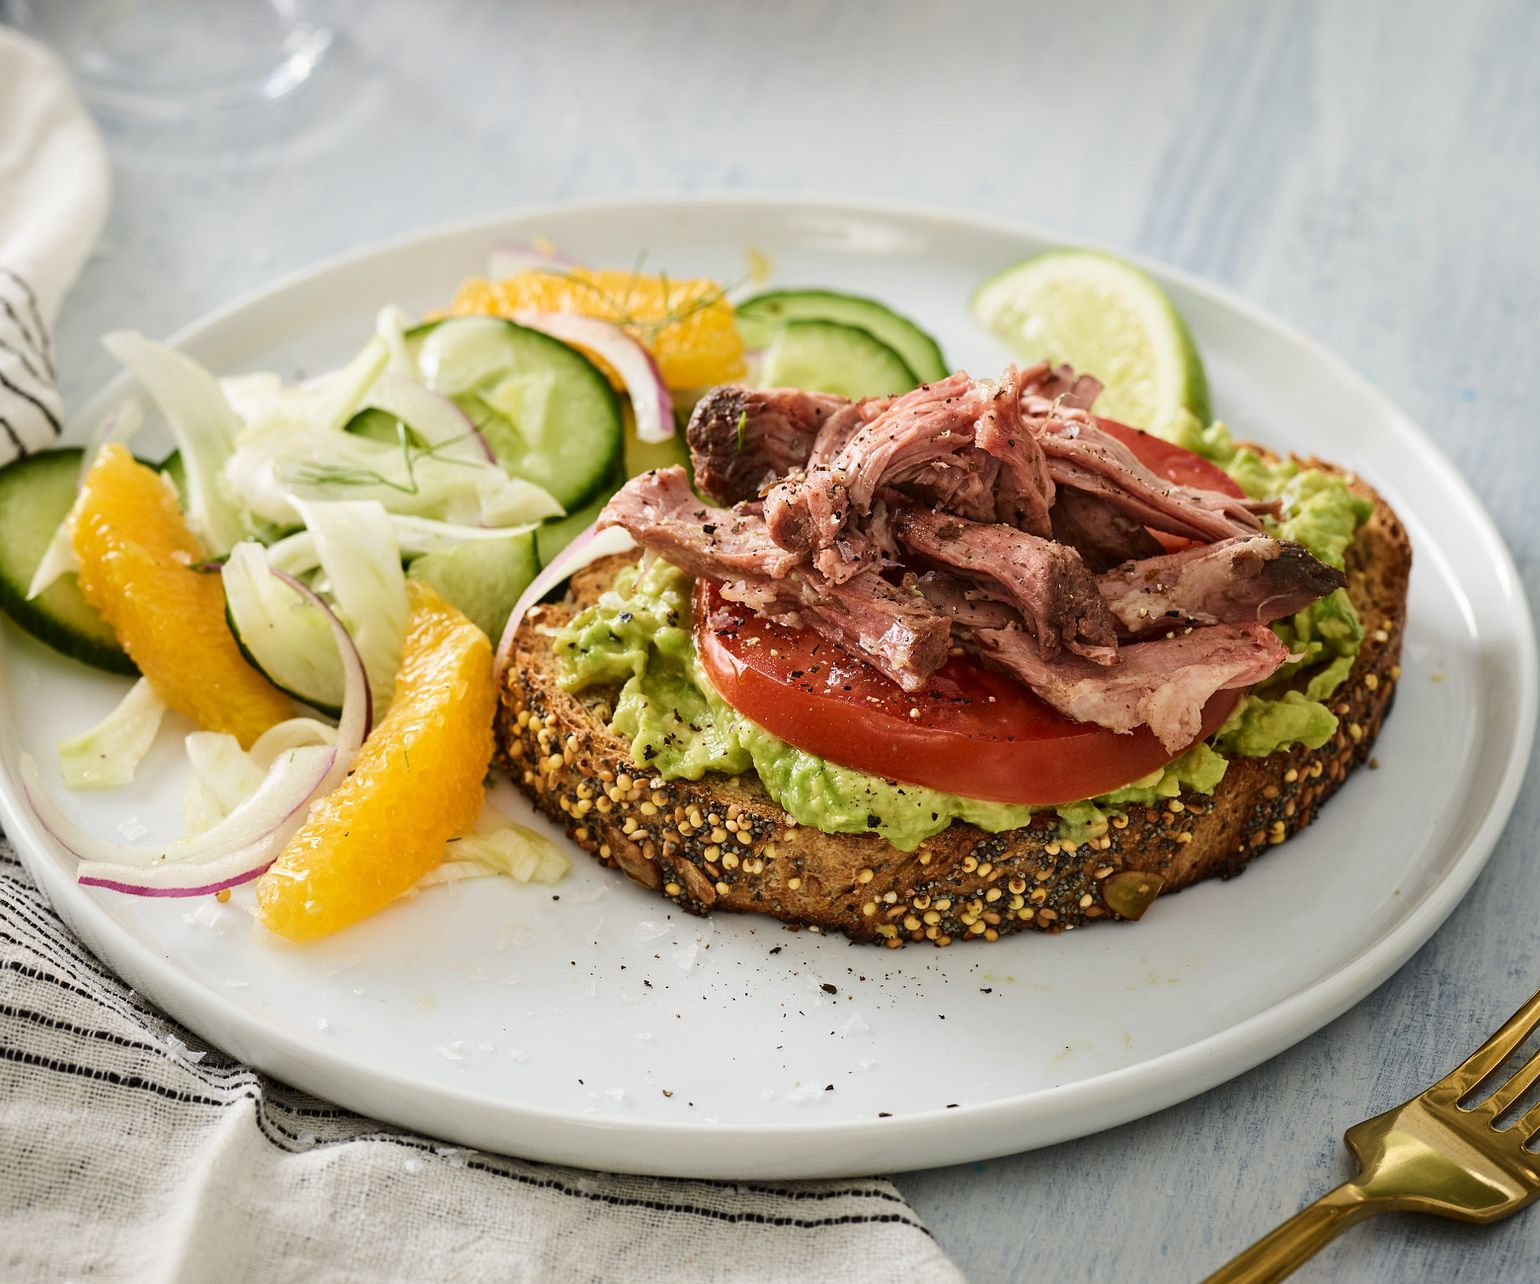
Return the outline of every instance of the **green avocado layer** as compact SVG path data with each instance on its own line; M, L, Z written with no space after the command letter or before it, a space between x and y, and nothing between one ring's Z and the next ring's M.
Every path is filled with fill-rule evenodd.
M905 852L960 818L992 833L1024 826L1038 808L979 800L888 780L796 749L729 707L714 690L698 663L691 637L690 577L650 554L620 573L611 589L555 635L561 683L568 691L619 685L610 730L630 742L632 759L665 778L698 779L708 771L739 775L753 768L766 790L798 823L834 833L876 833ZM1335 733L1337 720L1322 702L1345 678L1362 639L1362 628L1344 590L1273 626L1300 658L1244 700L1210 743L1199 743L1164 768L1099 798L1054 807L1066 837L1078 840L1102 827L1107 811L1197 792L1210 794L1223 777L1229 757L1265 756L1295 743L1317 748ZM1194 420L1174 426L1174 439L1224 467L1252 497L1280 496L1284 512L1273 534L1305 545L1316 556L1341 568L1344 551L1372 508L1350 492L1340 477L1288 463L1269 465L1250 452L1234 448L1222 423L1204 429ZM1305 669L1312 671L1307 690L1268 695L1266 689Z

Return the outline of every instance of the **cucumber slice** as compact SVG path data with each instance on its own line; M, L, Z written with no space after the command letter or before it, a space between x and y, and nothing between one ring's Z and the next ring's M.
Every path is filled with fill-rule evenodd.
M775 327L792 320L825 320L860 327L897 352L917 378L917 382L933 382L944 378L951 372L935 339L913 322L875 299L826 289L784 289L759 293L735 306L735 318L746 346L761 349L772 343Z
M394 416L382 410L373 407L363 409L352 416L344 426L345 431L387 445L400 445L400 421ZM415 444L419 444L413 435L408 431L410 440Z
M760 366L760 383L768 387L786 386L837 394L852 399L901 393L916 387L920 381L896 351L864 329L838 322L820 320L792 320L774 331Z
M19 626L62 653L97 668L128 675L138 674L136 666L118 644L111 629L81 595L74 574L66 574L33 600L25 597L35 571L60 524L74 505L84 452L76 447L31 454L0 468L0 605Z
M567 516L546 520L534 531L539 561L542 566L549 565L563 549L594 522L613 494L626 480L626 474L618 472L607 479L597 496L582 508L572 511Z
M496 643L515 605L540 568L535 531L519 537L462 543L450 549L422 555L409 563L407 577L426 582Z
M603 373L582 352L542 333L500 318L461 316L414 328L406 338L427 386L453 399L471 417L507 471L541 486L568 510L579 507L596 494L621 456L623 437L620 403Z
M346 679L336 641L324 612L271 573L261 546L249 542L236 545L221 572L226 598L226 621L242 655L284 693L334 717L340 715Z

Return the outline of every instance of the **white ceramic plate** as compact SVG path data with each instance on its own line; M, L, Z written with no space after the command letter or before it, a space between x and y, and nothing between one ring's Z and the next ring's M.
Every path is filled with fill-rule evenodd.
M1089 1133L1170 1105L1247 1069L1321 1027L1389 976L1441 923L1484 863L1508 814L1530 750L1536 707L1535 644L1528 610L1506 549L1468 488L1426 438L1364 381L1310 342L1210 286L1152 266L1190 322L1209 367L1217 411L1245 436L1338 461L1370 478L1405 517L1416 552L1402 682L1373 770L1360 771L1311 828L1228 884L1209 883L1158 903L1142 923L942 949L879 950L736 916L694 920L576 853L576 873L554 892L493 880L429 892L323 944L297 950L263 937L237 905L137 900L75 885L68 859L48 841L21 802L15 767L22 748L48 763L53 738L93 723L121 693L123 682L62 661L8 626L0 636L0 813L29 866L68 923L120 974L203 1037L280 1078L377 1117L468 1145L605 1169L713 1177L806 1177L930 1166L1017 1151ZM695 198L548 209L436 231L328 264L238 302L178 337L189 352L217 370L317 371L352 354L386 300L417 310L441 304L497 242L547 236L581 261L693 274L741 278L749 249L770 255L776 283L830 285L884 297L934 331L954 363L989 373L1009 356L967 317L968 293L987 274L1056 243L1043 234L952 215L809 200ZM100 832L177 832L182 784L179 736L166 733L135 787L109 796L71 795L71 811ZM115 384L79 418L78 437L123 389Z

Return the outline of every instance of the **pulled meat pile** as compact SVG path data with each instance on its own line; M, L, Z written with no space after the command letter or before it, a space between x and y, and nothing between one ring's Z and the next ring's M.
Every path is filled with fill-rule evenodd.
M1146 724L1173 754L1197 738L1204 704L1218 690L1255 685L1283 664L1288 651L1267 625L1336 589L1345 578L1298 546L1264 535L1259 516L1270 506L1169 481L1153 472L1088 413L1101 387L1094 379L1042 365L981 381L960 373L900 396L852 402L827 394L725 385L708 393L695 408L687 433L700 500L682 467L633 477L604 510L599 525L620 527L683 571L721 583L723 598L795 627L808 627L865 660L906 691L920 691L955 649L972 653L1014 677L1065 716L1125 733ZM1192 543L1166 553L1156 533Z

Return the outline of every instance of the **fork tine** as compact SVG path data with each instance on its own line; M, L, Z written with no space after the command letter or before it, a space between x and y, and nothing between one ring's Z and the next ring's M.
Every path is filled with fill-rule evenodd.
M1517 1102L1524 1093L1540 1079L1540 1053L1536 1053L1491 1095L1482 1108L1495 1117L1500 1116Z
M1449 1086L1456 1089L1459 1097L1469 1092L1502 1063L1531 1033L1540 1022L1540 992L1537 992L1490 1038L1459 1066L1440 1082L1440 1086Z
M1533 1106L1510 1127L1507 1131L1522 1138L1525 1145L1534 1140L1535 1136L1540 1134L1540 1104Z

